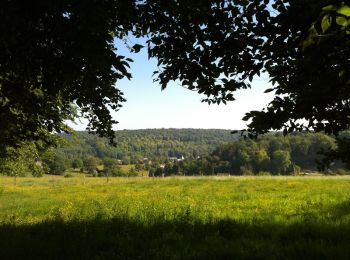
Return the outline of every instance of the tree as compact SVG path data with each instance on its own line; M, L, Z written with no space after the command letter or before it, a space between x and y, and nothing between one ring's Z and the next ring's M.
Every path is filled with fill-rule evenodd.
M129 177L133 177L138 176L138 171L133 167L132 167L128 170L127 175Z
M269 169L270 159L266 150L261 148L259 150L255 151L255 152L252 159L252 163L255 170L255 172L264 171L268 171Z
M325 150L324 155L325 153L326 157L322 159L321 170L323 170L326 168L330 168L330 167L334 162L335 161L340 159L344 163L346 168L350 168L350 156L349 158L350 150L350 132L348 131L341 133L341 134L336 140L336 148Z
M106 158L103 162L104 168L104 172L105 172L107 176L122 176L124 175L119 164L118 160L116 159L110 158Z
M153 178L154 177L159 177L163 176L164 170L163 172L163 168L159 167L157 167L154 171L154 173L152 170L152 175L150 170L150 173Z
M98 163L98 159L96 157L92 156L89 156L85 158L84 159L83 161L84 167L89 173L94 173L96 171Z
M48 173L54 175L59 175L63 174L65 170L69 167L69 165L64 155L65 154L59 153L61 152L54 151L51 149L44 153L42 157L43 161L48 168Z
M269 23L269 31L274 35L267 40L262 47L267 55L265 59L265 68L274 84L274 88L266 91L275 91L276 97L264 111L254 111L247 114L246 120L253 119L248 128L255 133L263 133L271 129L282 129L286 132L305 129L315 130L337 135L340 131L348 128L350 121L349 114L350 108L349 104L350 94L348 90L350 74L347 72L350 64L348 58L350 53L349 42L349 32L348 21L350 17L350 8L341 1L289 1L289 7L286 3L277 16L270 14Z
M76 158L73 160L71 165L73 169L81 169L83 166L83 162L80 158Z
M0 158L0 174L16 177L21 177L31 175L35 177L41 177L45 173L42 165L37 165L36 162L39 162L39 152L35 144L27 142L29 143L22 143L19 148L15 149L10 147L8 147L6 152L9 156L5 158Z
M279 150L275 150L277 151L274 151L271 159L272 163L272 171L276 174L286 174L288 169L292 164L290 156L290 153L287 151Z
M244 119L252 121L248 124L248 130L252 136L274 129L282 129L286 132L308 129L336 134L349 126L350 97L349 84L349 28L350 8L340 0L283 0L269 1L247 0L243 1L215 0L188 1L180 0L170 2L157 0L139 1L97 1L93 0L57 1L53 3L42 0L24 3L18 0L1 2L0 15L0 67L0 147L16 146L20 140L48 140L50 132L70 131L64 121L81 114L89 120L88 129L113 140L112 125L117 122L111 118L109 108L116 111L125 100L122 92L114 86L119 79L132 77L128 69L131 59L118 55L118 49L114 47L114 39L124 40L130 32L136 37L145 37L149 56L158 59L159 70L155 72L155 79L164 89L172 80L177 80L182 86L206 95L203 101L210 103L218 103L234 100L234 91L249 88L253 78L264 72L270 77L274 87L266 91L275 91L276 97L264 111L250 111ZM137 53L143 46L136 44L128 48Z
M126 77L132 77L127 70L129 59L119 55L113 45L114 37L120 38L131 30L131 25L130 17L138 17L134 12L135 1L60 1L53 3L41 0L31 3L14 0L1 3L0 14L0 47L1 51L0 58L0 147L7 146L17 146L19 140L47 140L49 136L47 132L60 132L69 130L64 121L75 116L74 107L78 106L80 114L89 119L89 130L96 130L100 135L113 137L112 125L116 122L112 118L108 109L117 110L124 99L121 91L114 87L117 80Z

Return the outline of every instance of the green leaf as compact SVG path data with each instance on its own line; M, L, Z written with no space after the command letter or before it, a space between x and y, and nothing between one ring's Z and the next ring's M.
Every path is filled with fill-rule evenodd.
M336 19L336 23L341 26L343 27L347 27L349 24L349 22L347 18L340 16L339 15Z
M337 13L345 16L350 17L350 7L346 5L342 5L339 9L338 7Z
M321 25L322 31L323 33L327 31L327 30L330 26L331 22L330 24L330 17L329 15L325 15L322 20Z
M338 9L333 5L329 5L327 6L322 8L323 11L334 11Z
M314 25L312 25L309 30L309 34L306 39L302 42L302 46L304 50L305 49L307 48L314 43L313 36L317 34L317 32ZM272 83L274 84L273 81Z

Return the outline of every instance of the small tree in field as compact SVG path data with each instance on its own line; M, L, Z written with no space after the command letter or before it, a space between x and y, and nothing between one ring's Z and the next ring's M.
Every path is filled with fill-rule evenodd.
M43 160L45 164L46 166L47 164L49 174L55 175L59 175L63 174L66 169L68 168L68 164L65 157L62 153L55 152L52 150L48 150L43 156Z
M138 176L138 173L136 169L134 168L136 167L132 167L128 170L127 175L129 177L134 177Z
M22 143L20 147L16 149L11 147L7 148L7 158L0 158L0 174L11 176L13 176L16 184L16 178L31 175L35 177L39 177L44 175L44 171L43 167L35 164L35 161L38 156L38 151L34 143Z
M95 170L96 171L98 163L98 159L97 158L93 156L88 156L90 157L86 157L83 161L84 167L89 173L94 174Z
M292 163L289 151L277 150L278 151L273 152L272 161L272 169L275 174L283 174L287 173L288 168L290 167Z
M82 160L79 158L75 158L72 162L71 166L72 166L73 169L81 169L83 166L84 165Z
M106 175L107 176L111 176L115 177L118 176L122 176L123 174L123 173L119 164L118 160L111 158L106 158L103 163L104 167L104 171Z

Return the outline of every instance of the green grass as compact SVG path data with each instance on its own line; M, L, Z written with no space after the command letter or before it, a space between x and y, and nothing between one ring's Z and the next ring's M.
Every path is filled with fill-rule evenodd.
M40 179L28 178L18 178L16 187L12 178L0 178L0 256L4 259L133 259L137 258L150 259L216 259L249 258L288 259L350 259L350 177L252 177L164 178L111 178L108 184L104 178L82 178L45 177Z
M128 165L120 165L121 169L121 170L125 175L133 168L135 168L135 165L134 164L130 164ZM146 170L140 170L142 171L138 172L138 176L147 176L148 178L148 171Z

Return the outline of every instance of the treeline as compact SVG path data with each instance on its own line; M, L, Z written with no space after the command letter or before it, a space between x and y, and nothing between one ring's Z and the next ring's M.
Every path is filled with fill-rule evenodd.
M302 171L316 171L321 164L324 157L323 152L327 152L330 149L335 148L336 144L335 139L324 134L318 133L295 133L285 136L279 133L262 136L257 139L242 139L231 143L218 146L213 152L205 156L195 159L186 159L182 161L177 161L169 162L163 165L153 165L149 172L149 176L187 175L215 175L219 174L242 175L294 175L298 174ZM326 169L328 173L347 173L342 168L347 167L340 162L335 162L330 169ZM348 135L348 133L343 133L343 135Z
M101 159L110 158L115 158L119 160L124 164L135 164L145 158L147 158L153 161L166 162L169 157L173 157L196 158L210 153L219 145L237 140L238 135L232 135L230 130L214 129L146 129L144 130L126 130L116 131L116 137L115 139L117 146L115 147L110 146L107 139L98 137L84 132L78 132L73 135L61 135L67 142L63 145L56 149L56 153L61 153L69 160L74 160L74 158L84 158L88 156L93 156Z
M133 176L148 173L152 176L187 175L215 175L219 174L242 175L264 175L268 174L279 175L297 174L301 172L317 170L318 165L323 159L322 151L326 152L337 145L334 138L321 133L294 133L284 136L280 133L268 134L255 139L245 139L236 134L234 135L228 130L188 129L150 129L146 130L125 130L116 132L117 147L110 146L107 140L84 132L78 132L72 135L58 135L58 146L47 149L41 149L37 143L25 143L18 149L9 149L7 158L0 158L0 173L15 176L33 175L40 176L46 173L51 174L62 174L69 169L101 176ZM334 162L328 172L339 172L347 166L339 162ZM350 132L343 132L343 136L350 137ZM132 165L128 170L120 165Z
M41 143L23 143L19 149L9 149L8 154L6 158L0 158L0 173L8 175L23 176L33 172L35 176L40 176L46 173L58 175L71 168L85 172L94 173L101 166L108 170L104 171L112 176L134 176L138 170L150 169L144 163L146 159L154 164L166 163L169 158L196 158L210 153L219 145L237 140L238 135L232 135L230 130L214 129L146 129L144 130L128 130L116 131L116 147L110 146L107 139L83 132L76 132L70 135L66 134L57 135L55 139L58 139L57 146L46 149L41 149ZM122 164L127 165L132 164L136 166L124 173L117 164Z

